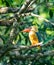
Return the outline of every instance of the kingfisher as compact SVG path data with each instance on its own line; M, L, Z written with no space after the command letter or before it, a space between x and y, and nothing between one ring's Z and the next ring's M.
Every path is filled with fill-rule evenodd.
M23 30L22 32L29 32L29 37L31 44L33 46L33 45L36 45L39 44L39 43L42 44L42 42L40 40L41 40L41 36L40 36L40 33L38 33L38 28L36 26L32 26ZM41 43L40 42L41 42Z

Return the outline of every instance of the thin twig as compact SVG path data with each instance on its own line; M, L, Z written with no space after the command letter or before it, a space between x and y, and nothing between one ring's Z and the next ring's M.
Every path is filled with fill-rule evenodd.
M44 21L49 23L53 25L54 27L54 23L53 23L47 19L39 15L32 13L28 12L30 13L24 13L20 15L25 16L31 16L39 18L44 20Z

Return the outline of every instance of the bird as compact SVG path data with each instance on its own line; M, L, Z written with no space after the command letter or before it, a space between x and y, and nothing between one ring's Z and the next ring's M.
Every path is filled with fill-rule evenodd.
M31 44L33 47L34 45L42 44L42 42L40 41L41 40L41 37L40 34L38 33L38 28L36 26L31 26L32 27L26 28L22 32L29 32L29 39L30 39ZM41 43L40 42L41 42Z

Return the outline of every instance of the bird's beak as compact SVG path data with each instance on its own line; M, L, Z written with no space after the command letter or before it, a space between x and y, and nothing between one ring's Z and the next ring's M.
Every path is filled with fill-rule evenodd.
M29 28L25 28L27 29L22 30L22 32L30 32L31 29Z

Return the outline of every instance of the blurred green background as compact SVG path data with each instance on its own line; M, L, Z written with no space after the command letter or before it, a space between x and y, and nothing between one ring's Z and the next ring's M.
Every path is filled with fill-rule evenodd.
M50 22L50 23L45 21L44 19L31 16L20 17L20 22L22 22L26 23L21 26L19 26L19 33L15 39L14 38L14 42L17 44L15 45L30 45L31 44L28 37L28 33L22 33L21 31L27 27L29 27L33 25L37 26L39 30L40 36L41 34L41 39L44 43L45 44L53 39L54 39L54 25L53 26L54 23L54 0L37 0L32 6L31 4L31 8L34 8L34 10L32 10L33 13L41 16L44 18L49 20ZM19 61L15 59L10 60L10 57L5 56L5 58L4 56L1 62L0 60L0 65L40 65L40 64L43 65L54 65L54 55L53 57L49 57L51 56L45 58L41 58L38 60L32 60L29 62L28 60L24 61ZM11 7L16 8L16 7L20 8L24 3L26 0L0 0L0 7ZM4 45L8 39L9 37L10 31L12 27L12 26L7 27L5 26L0 26L0 45ZM4 19L8 19L14 15L14 13L10 12L9 14L8 12L4 14L0 14L0 20L2 19L6 20ZM28 51L22 51L21 54L31 54L32 52L32 54L36 52L36 49L31 49L33 50L26 52ZM51 50L54 49L54 46L51 46L47 48L47 50ZM52 22L53 24L51 24ZM31 61L31 64L30 63Z

